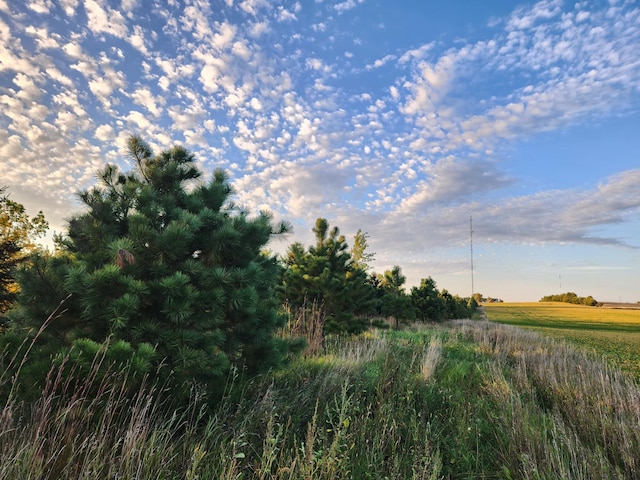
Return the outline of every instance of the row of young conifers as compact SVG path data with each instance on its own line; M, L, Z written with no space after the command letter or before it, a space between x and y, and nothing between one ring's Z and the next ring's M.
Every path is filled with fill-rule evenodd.
M314 228L316 245L292 244L282 257L265 251L269 241L288 232L289 226L264 212L253 216L232 202L232 187L223 171L216 171L209 182L204 180L193 155L180 146L155 155L140 137L130 137L128 145L132 170L127 173L110 164L99 174L99 184L78 194L85 209L69 219L67 233L56 236L56 251L35 251L24 263L10 288L20 293L0 326L0 352L23 358L28 347L29 357L19 370L20 383L17 391L27 399L37 398L53 362L80 377L88 375L97 354L105 356L104 365L126 365L135 372L127 388L136 389L144 376L151 374L172 385L172 397L188 399L192 388L202 389L214 404L222 393L229 370L238 368L252 375L285 364L289 355L303 348L300 340L276 336L276 332L299 310L316 305L323 307L323 334L357 334L373 325L387 326L383 319L392 315L397 325L414 319L435 320L467 317L472 309L465 300L438 289L430 277L408 295L404 290L405 279L399 266L379 275L369 273L367 234L358 231L351 249L338 229L319 217ZM0 300L4 300L6 274L2 254L11 244L0 237ZM3 208L12 204L0 198L0 221L11 231L15 215ZM0 317L7 305L0 304Z

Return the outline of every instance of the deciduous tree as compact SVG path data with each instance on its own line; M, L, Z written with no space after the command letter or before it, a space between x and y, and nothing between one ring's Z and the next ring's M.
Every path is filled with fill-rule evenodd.
M24 206L12 200L7 196L4 187L0 191L0 315L7 311L17 295L19 287L15 280L16 269L35 248L34 240L44 235L48 228L48 224L41 210L33 219L27 214Z

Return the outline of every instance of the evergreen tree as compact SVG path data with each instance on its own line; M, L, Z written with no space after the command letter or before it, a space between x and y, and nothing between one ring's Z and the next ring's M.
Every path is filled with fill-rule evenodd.
M270 215L264 212L253 218L229 201L232 190L225 174L217 169L210 182L202 182L192 154L178 145L155 156L143 140L134 135L128 142L129 155L137 167L126 174L111 164L100 173L100 185L79 194L87 211L70 219L67 236L57 239L59 248L55 255L40 255L22 275L23 291L12 334L15 343L31 329L38 330L51 311L65 298L64 309L40 337L34 356L32 374L39 378L52 357L58 360L69 354L79 370L87 367L99 351L109 363L129 363L136 373L156 371L174 387L172 394L188 394L192 385L201 385L214 394L221 388L231 366L254 372L276 365L282 360L286 344L272 335L283 322L275 298L278 270L276 259L260 252L273 235L287 230L286 224L273 225Z
M395 266L390 270L386 270L383 275L378 275L378 285L381 290L379 296L381 305L380 308L380 313L387 317L393 317L395 321L395 328L398 329L401 322L405 322L414 317L414 313L410 297L404 292L404 285L407 278L403 275L399 266Z
M420 287L413 287L411 290L411 299L417 315L424 321L443 321L445 313L443 301L439 294L436 283L430 276L426 279L421 279Z
M369 323L362 317L373 310L374 291L364 270L354 265L344 236L340 235L337 226L330 230L326 219L318 217L313 231L316 237L316 245L307 249L298 242L291 245L284 260L286 268L283 277L283 292L285 301L296 307L315 303L323 307L326 315L325 332L340 332L357 333L366 328Z

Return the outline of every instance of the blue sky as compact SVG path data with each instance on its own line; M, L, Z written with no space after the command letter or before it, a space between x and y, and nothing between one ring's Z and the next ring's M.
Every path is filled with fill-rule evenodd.
M469 219L473 216L475 291L510 301L535 301L544 295L568 291L606 301L640 301L640 9L636 1L534 2L473 1L285 0L152 1L140 0L0 0L0 183L33 213L43 210L54 231L65 231L65 219L80 208L73 193L95 183L95 173L108 161L130 169L122 147L130 133L142 134L157 152L177 142L195 153L203 170L226 169L236 190L236 201L255 213L264 207L293 224L294 232L271 246L281 252L293 241L312 243L311 228L317 217L325 217L351 241L357 229L368 231L378 273L399 264L412 286L428 276L454 294L471 294Z

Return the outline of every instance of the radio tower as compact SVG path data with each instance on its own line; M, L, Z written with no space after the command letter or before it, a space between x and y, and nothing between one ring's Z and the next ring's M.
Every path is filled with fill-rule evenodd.
M474 283L474 272L473 251L473 233L472 220L472 216L470 216L470 244L471 266L471 278L472 294L472 299L475 292Z

